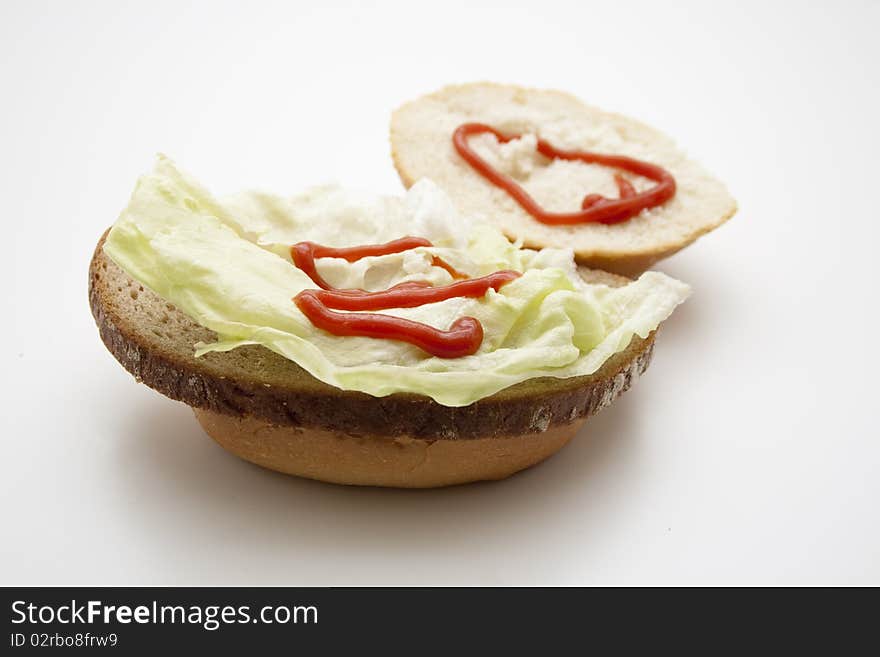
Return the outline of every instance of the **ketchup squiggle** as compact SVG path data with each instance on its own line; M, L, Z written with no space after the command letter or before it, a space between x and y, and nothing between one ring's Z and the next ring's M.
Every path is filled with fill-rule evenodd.
M435 287L426 282L405 282L379 292L333 288L317 272L315 259L321 257L337 257L353 262L365 257L391 254L422 246L432 246L431 242L422 238L408 236L388 243L344 248L333 248L309 242L301 242L290 247L293 262L322 289L301 291L292 299L299 309L316 327L338 336L356 336L396 340L410 343L435 356L443 358L455 358L476 353L483 341L483 326L474 317L461 317L454 321L448 330L441 330L419 322L377 313L352 312L342 313L335 310L357 311L415 307L457 297L479 298L520 276L519 272L504 270L479 278L462 280L448 285ZM432 263L445 269L455 278L467 278L438 257L433 255Z
M525 189L511 178L494 168L472 149L467 139L474 135L489 133L495 136L499 143L506 143L522 135L505 135L489 125L478 123L465 123L454 131L452 138L455 149L475 171L496 186L504 190L527 212L540 222L551 225L568 225L593 222L613 224L628 220L643 210L663 204L674 196L676 189L675 179L667 170L657 165L626 156L602 154L585 151L559 149L543 139L537 139L537 151L548 158L578 161L591 164L599 164L620 169L654 180L658 184L639 193L619 172L614 175L619 194L619 199L610 199L596 193L585 195L579 212L549 212L539 205Z

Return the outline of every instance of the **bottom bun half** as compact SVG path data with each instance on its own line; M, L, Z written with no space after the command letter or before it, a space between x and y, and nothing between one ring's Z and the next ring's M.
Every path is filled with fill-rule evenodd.
M260 419L226 415L194 407L194 414L205 431L223 448L245 460L275 471L337 484L407 488L429 488L504 478L543 461L566 445L582 426L586 418L579 418L567 424L553 426L544 432L465 440L430 440L402 437L389 438L378 435L352 435L336 431L275 425Z

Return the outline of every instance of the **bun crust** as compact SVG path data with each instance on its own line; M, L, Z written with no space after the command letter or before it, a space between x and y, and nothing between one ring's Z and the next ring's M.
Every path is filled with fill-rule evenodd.
M293 362L259 345L194 358L195 343L214 340L216 336L130 277L103 253L103 237L97 245L89 271L89 302L102 339L110 352L136 379L163 394L192 406L201 425L223 447L245 459L279 471L339 483L413 487L436 486L503 477L540 461L558 450L576 433L587 417L601 410L629 388L650 363L654 334L644 339L634 337L629 346L589 376L564 379L545 378L529 380L462 408L443 406L422 395L398 394L378 398L362 393L341 390L317 380ZM627 280L610 274L583 270L585 279L612 285L621 285Z
M225 449L245 460L276 471L337 484L409 488L426 488L505 478L544 460L565 446L585 422L585 418L551 428L544 432L467 440L427 440L405 437L390 438L380 434L357 435L338 431L274 425L263 420L247 417L240 418L195 408L194 414L207 434Z
M448 192L462 213L472 216L480 215L494 222L510 239L521 239L528 247L572 247L579 264L631 276L641 272L659 260L674 253L732 217L738 206L722 184L682 153L666 135L636 120L594 108L563 92L488 83L475 83L447 87L402 106L391 115L391 156L405 187L426 176ZM665 167L676 178L677 192L672 199L625 222L609 225L594 223L552 227L535 220L506 193L483 178L458 155L451 142L452 131L465 122L487 123L506 133L536 134L559 147L627 155ZM575 211L586 193L599 193L613 198L617 196L612 170L595 165L550 161L525 148L504 151L491 141L482 142L483 156L506 170L549 211Z

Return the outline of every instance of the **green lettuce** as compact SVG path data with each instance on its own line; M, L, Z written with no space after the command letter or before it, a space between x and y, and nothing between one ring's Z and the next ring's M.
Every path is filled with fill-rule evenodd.
M570 377L594 373L610 356L626 347L634 335L647 336L690 294L688 286L658 272L648 272L622 288L586 284L578 274L570 251L562 249L524 250L488 225L459 216L447 196L429 180L418 182L403 198L356 195L334 186L316 188L290 198L253 191L220 201L161 155L153 171L140 179L128 205L110 231L103 249L120 267L218 336L216 343L193 345L197 355L258 343L299 364L317 378L336 387L381 396L399 392L419 393L447 406L463 406L531 377ZM349 263L339 259L320 259L320 273L335 286L380 290L408 280L427 280L438 286L452 281L445 269L431 265L435 254L469 275L479 276L501 269L519 270L523 276L480 299L452 299L415 308L379 311L446 329L458 316L471 315L483 323L485 338L476 354L456 359L435 358L404 342L356 337L336 337L314 327L291 300L296 293L315 286L290 260L289 245L306 239L336 247L383 242L412 234L431 240L434 246Z

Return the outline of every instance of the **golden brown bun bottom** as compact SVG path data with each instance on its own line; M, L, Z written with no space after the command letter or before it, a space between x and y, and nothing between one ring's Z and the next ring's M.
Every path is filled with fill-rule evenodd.
M537 433L467 440L426 440L400 437L391 439L380 435L352 435L337 431L274 425L262 420L246 417L241 418L193 408L196 417L206 432L225 449L245 460L276 471L337 484L410 488L430 488L486 480L501 479L541 462L565 446L585 422L584 418Z

